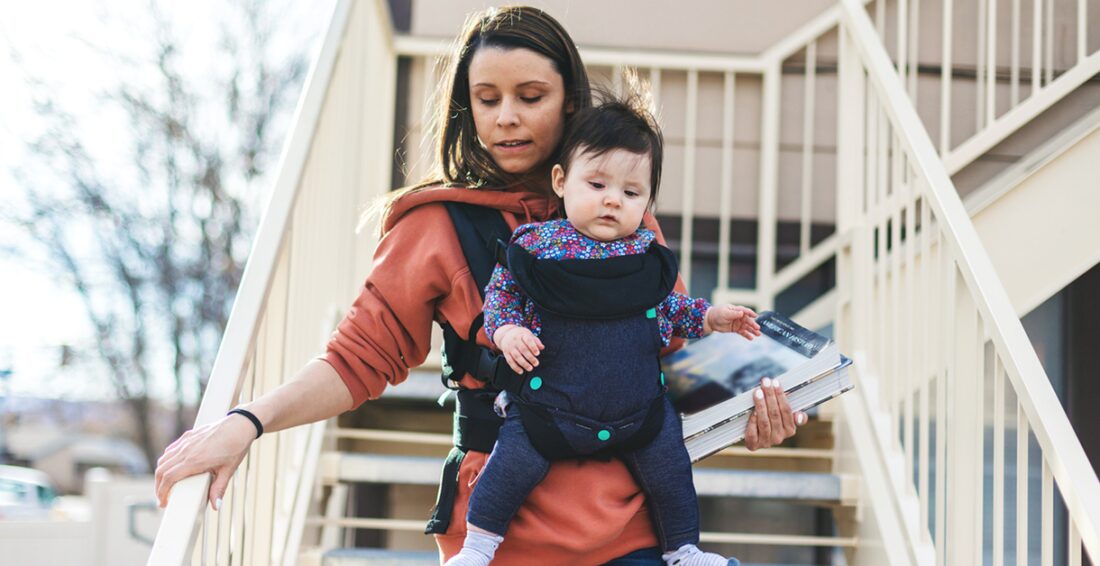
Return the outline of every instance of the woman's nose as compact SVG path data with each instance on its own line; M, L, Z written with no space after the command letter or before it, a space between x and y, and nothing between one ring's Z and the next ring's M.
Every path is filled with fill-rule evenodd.
M518 124L518 115L516 112L515 103L506 98L501 100L499 113L497 119L498 126L513 126Z

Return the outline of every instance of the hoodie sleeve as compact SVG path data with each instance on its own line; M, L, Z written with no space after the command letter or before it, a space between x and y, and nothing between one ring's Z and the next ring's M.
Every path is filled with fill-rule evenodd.
M444 207L433 204L418 207L406 213L381 240L375 252L373 267L358 296L330 339L323 359L333 366L353 396L355 406L379 396L388 384L397 384L407 379L409 368L423 364L431 345L431 327L434 319L443 318L441 311L444 305L457 316L464 311L480 308L480 298L472 283L451 222ZM477 302L473 307L464 303Z

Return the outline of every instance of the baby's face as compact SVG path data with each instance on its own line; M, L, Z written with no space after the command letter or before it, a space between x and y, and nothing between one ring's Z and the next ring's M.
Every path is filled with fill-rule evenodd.
M582 234L597 241L614 241L630 235L638 229L648 207L651 190L650 183L651 164L649 155L638 154L618 149L596 156L585 153L582 146L574 155L567 174L560 165L553 166L552 181L554 192L564 200L566 215L571 224Z

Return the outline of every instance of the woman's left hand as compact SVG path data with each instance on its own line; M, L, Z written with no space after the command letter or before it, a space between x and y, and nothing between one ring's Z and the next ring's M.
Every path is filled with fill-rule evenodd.
M788 402L787 397L778 380L764 378L759 389L753 395L755 408L748 421L745 438L745 445L750 451L775 446L794 435L797 427L806 423L809 417L803 412L794 413Z

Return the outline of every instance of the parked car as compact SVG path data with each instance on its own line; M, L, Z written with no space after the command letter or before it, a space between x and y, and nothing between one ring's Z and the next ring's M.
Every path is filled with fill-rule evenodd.
M0 520L21 519L19 520L37 519L42 520L49 519L57 498L56 492L47 474L35 469L15 466L0 465Z

